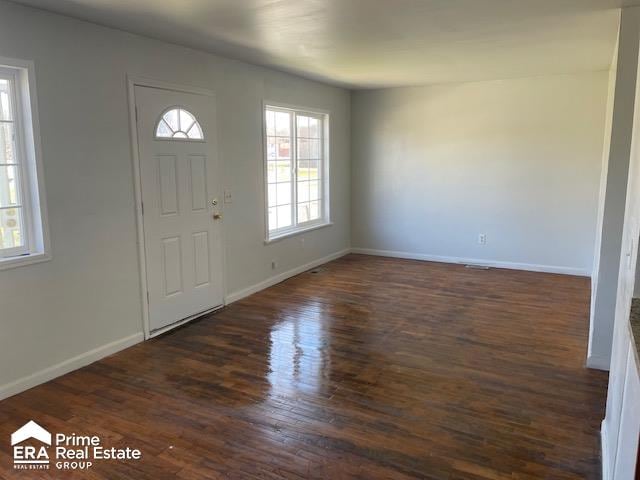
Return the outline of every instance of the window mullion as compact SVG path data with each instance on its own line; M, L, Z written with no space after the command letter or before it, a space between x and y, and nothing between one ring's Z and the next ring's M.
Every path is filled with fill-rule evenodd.
M296 129L297 121L297 113L293 111L290 116L291 120L290 132L291 144L292 172L292 205L293 213L292 211L293 226L298 227L297 204L297 187L298 165L298 156L297 133Z
M319 200L318 205L320 219L325 219L325 203L327 195L325 187L325 183L328 179L325 180L325 141L324 137L325 133L324 130L324 119L319 119L318 128L319 146L319 150L318 183Z

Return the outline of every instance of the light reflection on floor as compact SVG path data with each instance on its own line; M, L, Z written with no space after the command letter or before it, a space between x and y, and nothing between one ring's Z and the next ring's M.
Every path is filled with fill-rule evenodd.
M322 315L322 306L319 302L310 301L294 312L288 311L282 321L274 325L270 333L270 344L268 380L271 386L271 396L289 395L293 393L317 393L323 384L322 374L329 371L328 364L328 333L324 325Z

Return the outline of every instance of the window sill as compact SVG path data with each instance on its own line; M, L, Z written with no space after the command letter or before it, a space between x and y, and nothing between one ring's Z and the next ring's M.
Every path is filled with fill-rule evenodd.
M0 258L0 271L34 264L44 262L51 260L51 255L48 253L38 252L40 253L34 253L32 254L13 257Z
M287 238L306 233L319 229L331 226L334 224L331 222L327 222L325 223L317 224L306 227L292 231L280 234L269 238L264 241L265 245L267 245Z

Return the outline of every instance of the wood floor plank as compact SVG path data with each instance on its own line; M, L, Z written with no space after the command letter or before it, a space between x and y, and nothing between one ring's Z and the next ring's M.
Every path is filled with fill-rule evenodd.
M349 255L237 302L219 312L28 391L0 402L0 478L177 479L411 479L464 480L595 479L600 477L599 426L603 416L607 382L607 373L585 369L589 305L588 278L505 270L472 270L462 266L357 255ZM104 461L83 472L25 472L12 470L9 434L31 418L52 431L100 436L106 446L141 448L144 458L139 462Z

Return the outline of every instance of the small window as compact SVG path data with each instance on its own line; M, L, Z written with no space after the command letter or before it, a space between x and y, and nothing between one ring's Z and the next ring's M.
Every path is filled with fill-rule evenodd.
M198 140L203 140L203 133L200 125L193 114L182 108L171 108L164 113L157 124L155 134L156 138L165 139Z
M265 175L267 210L267 240L271 240L323 225L329 224L328 144L326 144L329 118L326 114L275 106L265 106Z
M33 66L28 62L0 59L0 269L48 258L48 248L44 223L44 206L42 202L42 183L40 177L38 128L35 104L32 100L34 92L30 90L33 84Z

